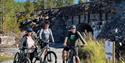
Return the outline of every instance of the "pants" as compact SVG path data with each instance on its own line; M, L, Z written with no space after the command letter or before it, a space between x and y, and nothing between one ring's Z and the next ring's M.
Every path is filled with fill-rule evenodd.
M31 63L33 59L36 55L37 57L37 49L36 49L31 53L29 53L30 58L29 56L29 58L31 61Z
M63 50L66 51L68 51L72 49L74 53L73 55L79 56L78 55L78 47L72 46L66 46L66 48L65 46Z

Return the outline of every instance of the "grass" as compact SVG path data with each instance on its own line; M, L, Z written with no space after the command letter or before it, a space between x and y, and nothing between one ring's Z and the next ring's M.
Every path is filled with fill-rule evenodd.
M93 39L90 35L86 36L85 38L87 42L87 45L86 46L81 48L80 51L80 55L79 55L81 60L82 60L83 63L106 63L105 53L104 49L104 45L103 45L102 41L98 41Z
M85 45L85 47L80 48L79 55L80 58L82 63L107 63L106 58L105 50L104 45L104 41L102 40L97 40L93 39L91 35L90 34L86 34L86 36L84 36L85 40L87 41L87 45ZM125 63L125 59L118 61L115 62L118 63ZM111 61L110 63L112 63Z
M98 44L91 40L88 42L88 45L86 47L82 48L82 52L85 52L89 54L90 55L88 59L86 59L90 62L88 63L94 63L92 62L97 63L107 63L104 61L106 61L104 49L102 44Z
M7 56L0 56L0 62L7 61L13 59L13 57Z

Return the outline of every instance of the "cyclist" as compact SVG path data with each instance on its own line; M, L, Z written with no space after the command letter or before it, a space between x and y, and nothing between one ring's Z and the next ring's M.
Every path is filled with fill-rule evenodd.
M46 43L53 42L54 44L54 39L51 29L49 28L50 22L48 20L44 22L43 27L39 32L39 35L41 48L43 48L48 44Z
M75 45L78 39L81 39L81 41L84 41L84 45L85 44L85 40L82 39L81 38L81 37L76 29L76 27L77 26L73 25L69 28L71 29L69 30L67 35L64 41L64 46L65 46L62 53L63 53L62 58L63 56L63 60L67 60L69 55L68 51L72 48L75 49L74 53L75 53L77 61L77 63L80 63L80 60L78 56L78 49ZM83 42L79 45L83 46Z
M30 57L31 62L33 58L34 57L37 50L36 49L36 45L35 40L33 36L33 32L32 28L28 28L26 31L26 34L22 37L19 48L22 50L23 50L27 49Z

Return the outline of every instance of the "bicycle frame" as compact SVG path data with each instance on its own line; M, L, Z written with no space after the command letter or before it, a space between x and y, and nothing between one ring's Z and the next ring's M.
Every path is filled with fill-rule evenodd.
M78 51L77 52L74 48L74 46L72 47L71 45L69 52L68 50L69 57L68 55L68 60L65 60L66 62L69 61L69 62L73 61L74 62L73 58L74 59L75 58L76 60L76 56L78 55L76 55Z
M71 47L69 51L69 53L72 53L74 57L75 55L76 57L76 53L77 53L75 49L73 48L75 47Z
M20 50L19 53L19 60L20 58L19 62L23 61L27 56L28 58L28 50L24 49L25 50L22 49L18 49Z
M47 43L47 44L41 51L38 55L38 56L42 56L44 52L46 53L51 50L50 49L49 43Z

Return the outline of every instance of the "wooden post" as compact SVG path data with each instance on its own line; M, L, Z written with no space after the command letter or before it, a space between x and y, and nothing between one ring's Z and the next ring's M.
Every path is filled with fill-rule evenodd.
M114 42L107 40L105 43L105 47L107 58L106 59L106 63L115 63L115 42ZM110 48L112 49L109 49Z
M112 57L112 63L115 63L115 42L113 42L113 57L112 55L113 59Z

